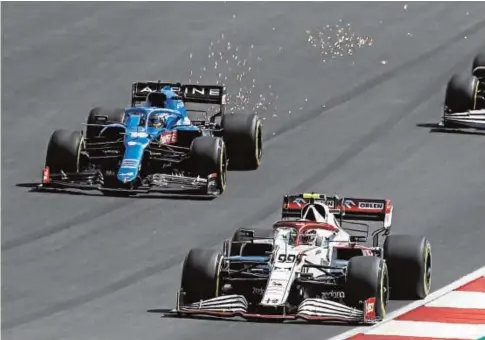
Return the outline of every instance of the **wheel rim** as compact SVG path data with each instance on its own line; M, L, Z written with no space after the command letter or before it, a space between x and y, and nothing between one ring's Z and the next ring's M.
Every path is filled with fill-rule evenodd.
M218 269L217 270L216 278L215 297L218 297L220 294L221 288L222 288L220 284L220 272L222 265L223 258L224 257L220 256L217 266Z
M382 317L385 317L386 313L386 307L389 300L389 278L388 274L387 267L388 266L384 265L383 273L381 281L381 309L383 314Z
M84 136L81 136L81 140L79 144L77 155L76 164L76 172L79 172L81 168L81 151L85 145L85 141Z
M426 296L429 294L431 283L432 266L431 253L431 248L429 244L429 242L426 246L425 264L424 271L424 292Z
M222 142L221 151L221 155L220 174L220 187L221 191L224 191L226 186L227 165L227 160L225 146Z
M258 120L256 128L256 142L255 151L256 161L258 165L259 165L262 155L262 135L261 122L262 121Z
M477 81L476 80L475 85L473 92L473 110L475 110L477 106L478 92L479 86L479 82Z

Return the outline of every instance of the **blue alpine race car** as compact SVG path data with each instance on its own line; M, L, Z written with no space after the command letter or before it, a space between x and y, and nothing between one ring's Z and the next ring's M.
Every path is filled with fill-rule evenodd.
M228 167L251 170L257 169L261 161L262 151L262 120L255 114L228 114L224 113L226 92L224 86L202 85L186 85L158 82L134 82L132 88L132 106L124 109L93 108L90 112L85 133L81 131L55 130L47 147L46 161L39 189L73 189L96 190L103 192L130 194L156 192L164 193L189 192L214 196L222 193L226 188L226 174ZM203 110L190 110L185 103L208 104L218 106L219 111L205 120L190 120L189 111L208 112Z

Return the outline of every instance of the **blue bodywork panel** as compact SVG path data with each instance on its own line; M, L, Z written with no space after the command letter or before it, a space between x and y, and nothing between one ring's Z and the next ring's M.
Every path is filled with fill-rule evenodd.
M238 262L236 261L246 262L244 261L251 262L255 262L268 263L269 260L269 256L231 256L229 257L225 258L231 261Z
M105 126L101 132L101 134L106 130L114 127L123 129L125 134L124 139L125 152L119 169L117 175L118 180L124 183L131 182L137 178L142 162L145 149L151 141L159 141L162 135L167 132L178 131L197 131L202 135L206 135L204 131L191 123L187 116L187 112L183 101L172 91L167 87L160 90L166 97L163 108L150 106L150 102L140 106L126 108L123 124L110 124ZM157 117L161 118L162 124L159 126L151 126L149 123L152 117Z

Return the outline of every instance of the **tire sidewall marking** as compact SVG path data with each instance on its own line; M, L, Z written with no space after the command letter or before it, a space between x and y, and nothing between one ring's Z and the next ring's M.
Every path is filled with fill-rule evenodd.
M260 119L257 119L255 130L256 133L255 134L256 139L255 143L255 156L257 165L259 166L261 161L262 155L262 149L259 140L259 135L262 134L261 130L262 124ZM261 138L262 140L262 135ZM261 149L261 153L260 151Z
M424 257L423 262L424 260L423 280L423 287L425 295L426 296L428 295L430 290L431 284L431 274L428 283L426 278L428 269L429 269L427 265L428 259L430 257L431 253L431 246L429 242L430 241L426 241L424 249L425 251ZM429 267L432 267L431 263Z

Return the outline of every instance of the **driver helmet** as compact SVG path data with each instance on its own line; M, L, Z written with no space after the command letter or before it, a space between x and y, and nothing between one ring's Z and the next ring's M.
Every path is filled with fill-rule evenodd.
M308 245L313 244L316 238L317 234L316 230L314 229L310 229L312 230L304 231L303 231L300 237L300 244Z
M154 114L150 116L148 126L150 127L154 127L159 128L165 125L166 121L166 116L164 115L158 114Z
M283 228L278 230L277 230L278 238L284 240L285 243L289 245L296 245L297 237L298 234L296 229L292 228Z

